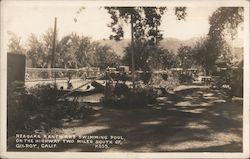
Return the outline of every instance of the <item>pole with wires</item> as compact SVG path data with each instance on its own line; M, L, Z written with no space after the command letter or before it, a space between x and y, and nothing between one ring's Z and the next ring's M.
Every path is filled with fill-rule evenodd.
M55 17L54 26L53 40L52 49L52 60L51 67L52 69L55 68L55 57L56 43L56 38L57 34L56 36L57 22L57 17ZM56 89L56 71L54 71L54 83Z

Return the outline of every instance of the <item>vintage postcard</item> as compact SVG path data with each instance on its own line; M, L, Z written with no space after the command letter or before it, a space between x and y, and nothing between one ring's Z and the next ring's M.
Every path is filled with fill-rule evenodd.
M194 0L172 1L168 0L158 1L149 0L143 1L59 1L55 0L49 1L12 1L2 0L1 5L1 99L1 137L0 158L142 158L249 158L249 76L249 36L249 1L245 0L227 0L202 1Z

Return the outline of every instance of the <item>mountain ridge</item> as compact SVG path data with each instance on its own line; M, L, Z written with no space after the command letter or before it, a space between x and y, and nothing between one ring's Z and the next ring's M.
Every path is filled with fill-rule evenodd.
M201 38L197 37L194 37L187 40L181 40L176 38L170 37L168 38L164 38L164 39L160 41L160 46L165 49L169 49L167 50L171 51L176 54L178 49L181 45L189 46L193 46L197 40L198 41ZM98 42L102 45L107 45L114 49L115 53L121 57L124 55L124 49L128 46L131 41L130 39L126 39L119 41L109 40L103 39L105 40L100 40L96 41Z
M171 37L167 37L169 38L164 38L164 39L160 41L160 46L165 49L167 49L175 54L177 54L178 48L181 46L188 46L193 47L197 41L198 41L203 37L193 37L189 39L185 40L182 40L177 38ZM109 40L105 39L103 40L96 40L102 45L107 45L111 47L118 56L122 57L124 54L124 49L128 46L131 41L130 39L126 39L119 41ZM243 41L241 40L234 44L234 48L242 48L241 46L243 43ZM241 55L243 53L242 51Z

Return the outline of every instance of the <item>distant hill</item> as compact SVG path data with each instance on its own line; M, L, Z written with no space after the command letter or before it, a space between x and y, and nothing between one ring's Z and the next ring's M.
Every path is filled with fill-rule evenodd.
M114 49L115 53L119 56L122 57L124 54L124 52L123 52L125 48L129 45L130 41L129 39L125 39L125 40L118 41L110 40L100 40L96 41L98 42L102 45L107 45Z
M183 45L184 46L191 46L191 47L195 45L195 43L201 38L195 37L193 38L191 38L187 40L182 40L175 38L167 38L163 39L160 43L160 46L164 48L170 50L168 51L172 51L176 54L178 50L179 47Z
M175 38L167 38L163 39L160 43L160 46L166 49L173 51L176 54L178 49L181 45L192 46L200 39L196 37L195 37L187 40L182 40ZM117 54L118 55L121 57L124 55L124 49L128 46L131 41L128 39L126 39L121 41L107 40L100 40L96 42L100 42L103 45L108 45L112 47Z
M200 37L194 37L187 40L182 40L175 38L166 38L161 41L160 42L160 46L171 51L176 54L178 50L178 49L181 45L186 46L194 46L197 41L200 40ZM131 41L128 39L126 39L121 41L107 40L101 40L97 41L99 42L103 45L108 45L112 47L114 49L115 53L121 57L124 55L124 49L128 46ZM238 40L234 42L234 47L235 49L233 51L234 58L235 58L238 60L242 60L242 56L243 52L242 47L243 49L243 43L242 39L238 39Z

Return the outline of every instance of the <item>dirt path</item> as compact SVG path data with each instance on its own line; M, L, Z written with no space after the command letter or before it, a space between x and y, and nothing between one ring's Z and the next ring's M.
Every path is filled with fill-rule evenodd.
M240 99L232 100L227 98L222 91L212 90L205 87L201 88L180 89L173 95L169 95L166 97L161 97L157 99L157 104L148 106L146 108L122 109L116 109L97 107L96 113L88 119L84 120L76 120L64 123L62 128L53 129L51 133L58 134L85 135L95 135L99 136L104 135L116 135L121 136L126 140L123 140L122 145L110 145L109 148L95 148L93 144L65 144L59 145L55 151L108 151L112 152L116 151L123 152L191 152L238 152L242 151L242 106L243 101Z

